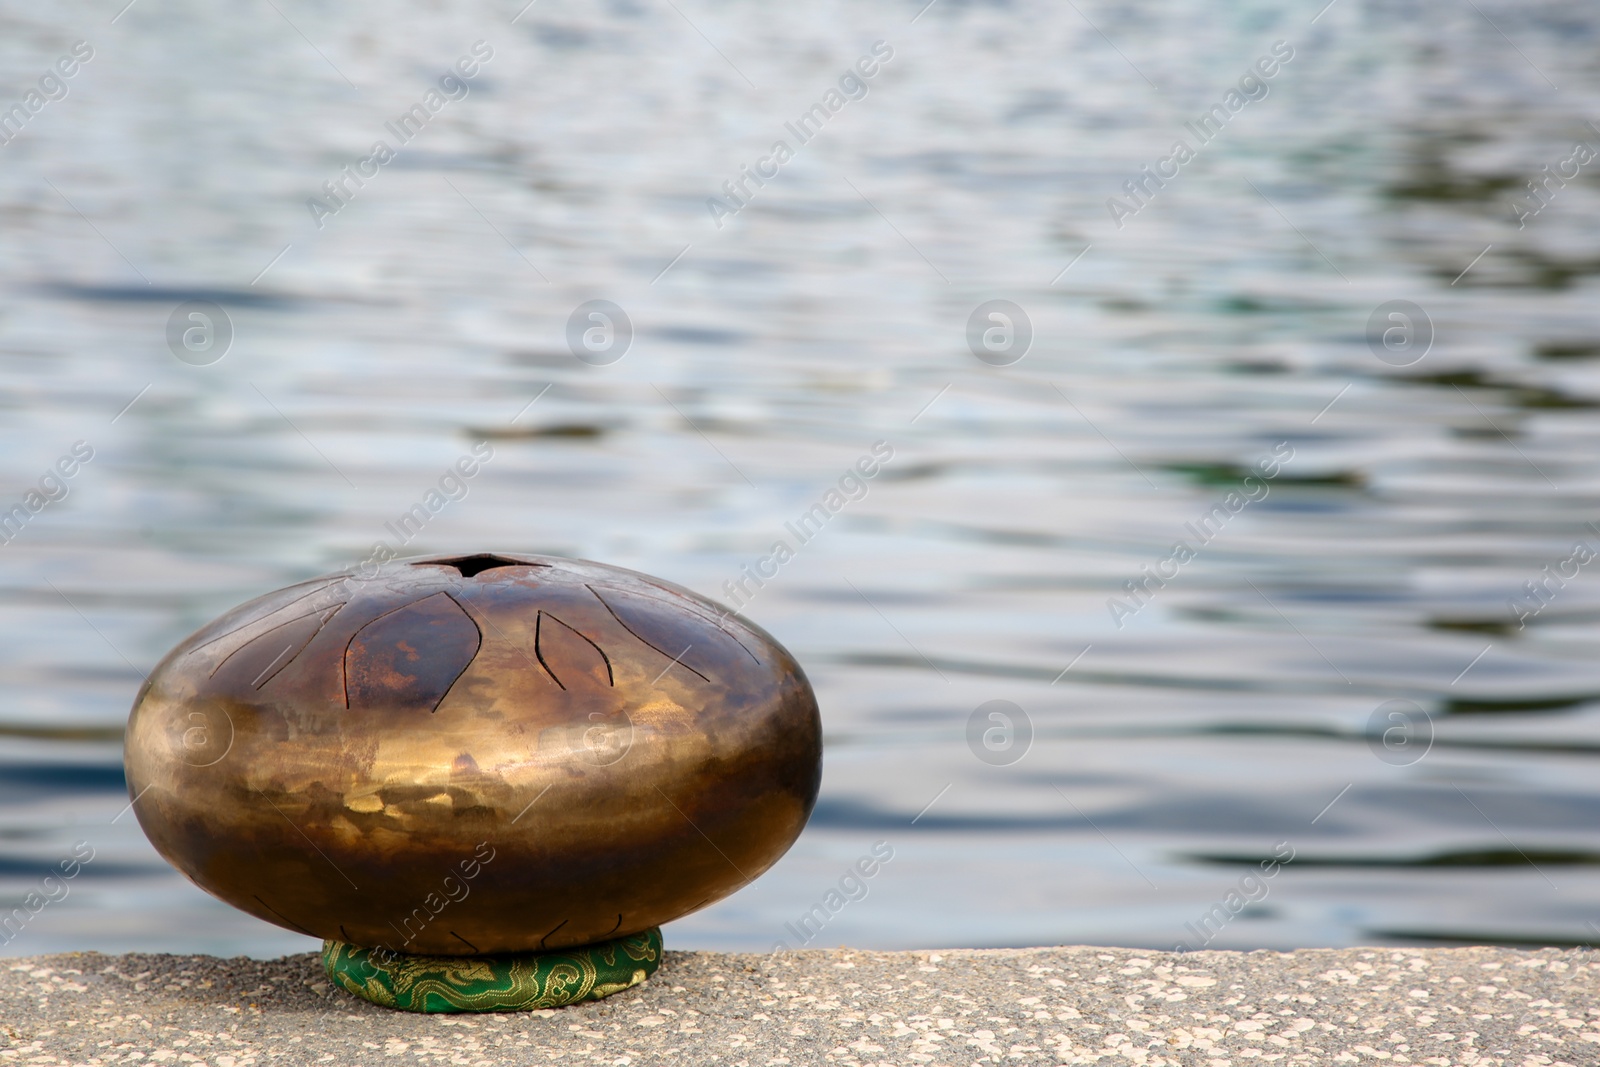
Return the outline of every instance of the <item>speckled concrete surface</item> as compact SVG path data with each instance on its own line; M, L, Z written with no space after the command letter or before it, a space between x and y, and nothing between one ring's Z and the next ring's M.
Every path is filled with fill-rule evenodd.
M813 950L779 957L670 952L662 970L644 986L596 1003L553 1011L474 1016L412 1015L379 1009L330 988L314 955L275 959L79 954L0 961L0 1064L172 1063L232 1067L273 1064L535 1065L555 1062L786 1067L811 1064L872 1065L1068 1064L1225 1065L1240 1063L1491 1065L1600 1065L1600 954L1587 951L1517 951L1497 948L1308 950L1291 953L1200 952L1184 955L1092 948L897 953Z

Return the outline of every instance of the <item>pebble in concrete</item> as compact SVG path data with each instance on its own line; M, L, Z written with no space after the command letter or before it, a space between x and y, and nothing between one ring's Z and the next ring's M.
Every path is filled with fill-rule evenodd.
M552 1011L491 1015L416 1015L385 1011L332 990L312 954L267 961L196 956L75 954L0 961L0 1065L158 1064L254 1067L273 1065L511 1065L576 1064L756 1067L1019 1064L1065 1065L1406 1064L1473 1067L1600 1064L1600 954L1587 951L1519 951L1497 948L1304 950L1291 953L1198 952L1182 955L1119 949L1055 948L929 952L808 951L776 956L670 952L661 971L646 985L600 1002Z

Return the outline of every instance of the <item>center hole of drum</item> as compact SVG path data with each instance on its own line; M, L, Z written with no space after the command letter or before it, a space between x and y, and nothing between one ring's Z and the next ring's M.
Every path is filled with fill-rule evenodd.
M538 565L487 554L478 554L451 559L430 561L413 565L420 566L427 565L453 567L464 577L470 578L488 570L504 567L522 567Z

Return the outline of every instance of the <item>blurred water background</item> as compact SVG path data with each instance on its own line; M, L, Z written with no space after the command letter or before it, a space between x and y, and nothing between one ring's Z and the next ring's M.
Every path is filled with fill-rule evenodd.
M669 945L768 950L880 840L894 858L809 941L880 948L1083 943L1243 947L1487 941L1562 945L1600 939L1600 565L1568 562L1600 547L1599 164L1574 161L1600 145L1595 11L1549 2L963 2L758 4L742 0L365 3L0 3L0 108L25 107L0 155L0 510L12 507L80 440L94 453L0 551L0 911L10 910L81 840L95 858L0 954L86 949L272 954L315 946L209 899L161 862L126 809L120 730L141 676L182 636L238 601L360 560L477 440L494 456L405 551L523 550L575 555L644 570L718 598L878 440L894 457L743 609L797 653L821 697L827 742L823 797L794 851L752 887L668 928ZM1024 359L1002 367L976 359L967 337L974 308L998 298L1022 308L1034 334ZM614 301L634 327L623 358L600 366L573 357L567 318L589 299ZM174 358L167 321L188 300L219 303L233 327L224 358ZM481 40L493 54L404 146L386 129ZM803 146L787 129L881 41L893 53ZM1185 126L1227 97L1279 41L1292 53L1206 144ZM1127 590L1219 502L1221 531L1149 596ZM706 204L782 138L795 157L724 218ZM397 153L331 214L306 206L382 138ZM1196 153L1163 187L1123 188L1183 138ZM1275 876L1228 902L1244 875L1288 851ZM80 40L93 56L27 100ZM1275 478L1242 483L1254 462L1287 447ZM1010 725L973 712L994 699L1015 703Z

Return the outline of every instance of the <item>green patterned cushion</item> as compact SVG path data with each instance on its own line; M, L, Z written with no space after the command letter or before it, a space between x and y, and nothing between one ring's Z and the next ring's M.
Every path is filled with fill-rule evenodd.
M330 939L324 942L323 961L331 980L346 991L380 1006L418 1012L476 1012L542 1009L599 999L643 982L660 966L663 941L658 927L628 937L562 950L501 956L464 957L401 955L366 949Z

